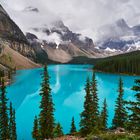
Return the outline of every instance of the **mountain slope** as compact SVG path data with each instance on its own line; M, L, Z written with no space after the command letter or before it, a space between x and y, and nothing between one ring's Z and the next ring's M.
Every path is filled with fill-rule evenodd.
M63 63L68 62L75 57L80 56L84 56L90 58L94 58L102 56L102 55L96 48L91 38L85 37L80 34L75 33L71 31L68 27L66 27L62 21L56 21L52 23L50 24L52 25L46 25L43 27L33 28L32 31L34 33L27 33L27 35L26 36L31 45L34 46L31 44L38 44L38 48L39 50L39 45L43 51L44 50L47 54L49 59L50 59L57 62Z
M110 57L103 59L98 60L94 67L95 70L106 72L115 73L132 74L140 75L140 51L134 51L136 52L132 52L128 53L115 56Z
M19 69L27 68L31 68L40 66L31 61L32 59L33 61L36 57L35 51L33 49L29 44L26 38L20 29L12 20L7 13L0 4L0 58L1 68L7 66L7 67L12 68L16 67ZM30 58L31 60L29 60Z
M112 56L113 55L119 54L121 53L125 53L133 51L140 50L140 26L138 25L133 27L129 27L124 19L121 19L110 25L107 25L102 28L101 29L103 34L102 38L97 44L98 48L106 52L110 52Z
M19 53L14 50L7 45L5 44L6 45L2 46L2 50L3 49L0 56L0 62L3 66L14 69L14 68L19 69L23 69L32 68L39 67L39 65L35 63Z

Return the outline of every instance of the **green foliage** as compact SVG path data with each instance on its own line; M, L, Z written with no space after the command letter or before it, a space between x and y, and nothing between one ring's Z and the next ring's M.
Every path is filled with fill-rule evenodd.
M101 113L101 118L100 116L101 122L101 128L102 130L106 130L107 128L108 115L107 106L106 98L103 103L103 105Z
M135 74L140 75L140 51L135 51L137 52L133 52L126 54L119 55L117 56L109 57L104 59L98 60L94 67L95 70L106 72L117 73L131 74Z
M120 78L119 82L119 86L118 91L119 94L116 101L115 112L114 118L113 121L113 128L115 128L120 127L125 128L125 127L127 120L127 114L125 106L125 100L123 98L124 94L123 83L122 79Z
M10 113L9 124L9 132L10 140L17 140L16 126L15 113L15 111L12 107L12 103L10 103L10 111L9 115Z
M99 117L99 102L98 95L97 90L98 92L97 87L97 82L96 77L94 71L93 73L91 85L91 89L92 99L92 103L93 107L91 108L93 108L92 125L93 128L98 128L100 124L99 120L100 122Z
M70 135L71 133L72 135L76 133L77 132L76 129L74 118L73 116L72 120L71 125Z
M136 85L134 87L133 85L132 91L133 89L136 93L137 92L135 96L136 100L135 102L130 101L129 103L130 107L127 108L130 110L131 114L129 116L129 128L134 131L140 134L140 79L135 81Z
M40 94L41 98L42 98L40 104L40 108L39 121L40 135L41 139L46 139L53 138L54 122L54 113L53 115L54 109L52 100L51 89L49 83L49 77L47 69L47 66L45 66L44 69L43 79L42 86Z
M38 120L37 116L35 116L33 128L32 135L33 139L38 140L39 138L39 129Z
M8 120L9 122L8 114L8 110L7 103L8 99L6 97L6 88L4 83L4 79L2 79L2 84L0 90L0 139L4 140L9 139L9 129Z
M101 134L94 136L96 135L92 135L92 134L87 137L87 140L140 140L140 136L139 136L132 134L127 133L129 134L121 134L107 133L101 133Z
M86 93L84 105L84 109L82 113L81 112L81 116L80 127L81 127L80 131L82 136L85 136L91 132L93 127L93 122L92 124L93 118L93 107L92 100L92 96L90 92L90 81L88 77L85 88L85 91Z
M54 129L54 133L53 131L54 135L54 137L59 137L63 136L63 132L62 127L59 122Z

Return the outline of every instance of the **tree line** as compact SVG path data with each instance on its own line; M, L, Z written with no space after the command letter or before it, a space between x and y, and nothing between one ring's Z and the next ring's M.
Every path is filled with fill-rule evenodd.
M78 132L76 129L74 118L72 118L71 127L69 134L72 135L78 135L82 137L86 137L88 135L92 133L96 134L100 131L104 132L111 129L115 129L119 127L124 128L129 132L134 132L132 133L140 134L140 84L140 79L136 80L134 85L131 89L136 92L135 97L135 101L125 101L124 96L124 92L123 81L120 77L118 84L118 96L116 102L114 113L114 117L112 121L112 127L108 129L108 110L107 101L105 98L102 107L101 112L99 107L98 86L98 82L96 79L96 75L93 71L92 79L87 78L85 87L85 91L86 95L85 94L84 108L81 114L80 113L81 118L80 123L80 129ZM32 133L33 138L37 140L51 139L56 137L60 137L64 135L62 127L60 123L55 123L54 112L54 107L49 80L49 76L47 66L45 66L43 74L40 94L41 98L40 105L40 111L39 115L34 117L34 123ZM6 88L4 79L2 77L2 81L0 85L0 140L17 140L16 123L15 111L13 108L12 103L9 103L6 94Z
M140 51L135 51L137 52L133 52L126 54L120 55L107 58L102 59L97 61L95 64L94 69L98 71L100 71L112 73L117 73L130 74L134 75L132 74L140 75Z
M108 110L107 101L105 98L102 106L102 110L100 111L99 107L98 86L98 82L96 79L96 75L93 71L92 79L88 78L87 78L85 87L85 91L86 95L85 96L84 107L83 112L79 115L81 116L80 125L80 129L81 130L77 131L75 126L74 117L72 119L70 134L74 135L78 133L80 136L85 137L90 134L92 133L96 134L100 131L104 132L109 130L118 128L119 127L124 128L128 131L130 132L139 133L140 131L140 80L136 80L134 84L137 84L132 87L132 90L136 91L136 95L135 96L136 100L135 102L129 101L125 101L124 96L123 80L120 77L118 84L118 96L116 100L116 103L114 113L115 111L114 117L112 121L112 127L108 129ZM44 70L42 86L40 93L41 98L40 107L40 112L39 117L35 116L33 129L32 134L33 138L37 140L44 139L46 139L63 136L63 132L62 127L60 123L56 124L55 125L54 110L54 106L51 93L51 89L49 83L49 77L47 69L47 66L45 66Z
M11 101L9 105L8 100L6 96L6 88L4 78L1 78L0 76L1 81L0 86L0 140L17 140L16 125L15 108L14 110L12 104Z

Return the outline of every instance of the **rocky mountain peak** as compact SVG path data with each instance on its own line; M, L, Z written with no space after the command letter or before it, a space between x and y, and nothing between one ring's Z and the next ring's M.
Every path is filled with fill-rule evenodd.
M0 3L0 12L6 15L8 15L6 11L4 9Z
M116 25L122 28L126 28L129 29L129 27L125 20L124 19L120 19L116 21Z

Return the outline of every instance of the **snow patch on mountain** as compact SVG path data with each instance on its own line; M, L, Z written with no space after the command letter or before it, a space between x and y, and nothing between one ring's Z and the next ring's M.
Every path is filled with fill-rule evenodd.
M98 45L99 49L104 50L104 52L108 52L113 53L111 52L118 54L121 52L122 53L124 53L137 50L140 49L140 27L139 25L134 27L129 27L125 21L126 20L121 19L112 24L104 26L101 30L101 40L97 42L97 47Z
M107 47L105 50L106 51L112 52L116 52L118 50L114 49L111 49Z
M136 42L135 43L136 49L140 50L140 41Z
M85 36L81 35L79 35L79 40L82 40L80 41L85 42L86 38Z

